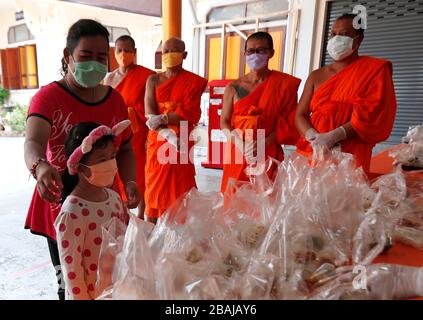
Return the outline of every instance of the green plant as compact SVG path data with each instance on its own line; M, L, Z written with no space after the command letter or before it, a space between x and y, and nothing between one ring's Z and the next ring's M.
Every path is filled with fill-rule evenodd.
M6 114L2 116L6 124L7 124L11 127L12 131L19 133L23 133L25 130L26 121L28 109L28 106L25 106L20 104L16 104L11 112L7 112Z
M4 105L4 103L8 100L10 93L9 91L5 89L1 86L0 87L0 105Z

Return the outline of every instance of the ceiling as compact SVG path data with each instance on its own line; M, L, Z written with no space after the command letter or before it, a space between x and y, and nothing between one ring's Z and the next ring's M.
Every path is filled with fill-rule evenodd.
M146 15L150 16L161 17L162 13L162 0L99 0L60 0L63 1L81 4L98 7L102 8L127 12Z

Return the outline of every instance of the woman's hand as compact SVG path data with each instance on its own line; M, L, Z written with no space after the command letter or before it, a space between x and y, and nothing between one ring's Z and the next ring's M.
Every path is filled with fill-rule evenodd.
M128 201L127 206L129 207L127 208L133 209L137 207L140 201L140 195L136 182L132 181L131 181L127 183L126 182L125 189Z
M56 203L60 202L61 198L61 192L63 188L60 175L56 168L47 163L42 162L38 165L36 170L37 184L37 189L42 199L51 203Z

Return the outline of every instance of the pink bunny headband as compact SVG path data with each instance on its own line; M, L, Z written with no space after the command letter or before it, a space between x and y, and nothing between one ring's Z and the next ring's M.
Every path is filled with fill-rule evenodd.
M111 128L104 125L99 126L92 131L90 133L87 137L85 137L80 146L76 148L69 158L67 162L67 166L70 174L72 175L76 174L79 164L83 156L91 151L94 144L100 139L104 136L109 135L117 136L121 134L126 128L130 126L131 122L129 120L125 120L120 122Z

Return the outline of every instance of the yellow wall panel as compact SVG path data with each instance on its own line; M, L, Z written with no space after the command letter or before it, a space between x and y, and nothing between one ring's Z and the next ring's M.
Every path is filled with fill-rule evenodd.
M282 31L277 31L273 32L269 32L272 37L274 45L275 53L271 60L270 58L269 65L269 69L272 70L282 71L280 63L281 59L281 49L282 35Z
M209 81L214 80L220 79L220 67L221 43L221 39L220 37L216 37L214 38L210 38L209 49L209 58L208 73L208 77Z
M27 82L27 57L25 47L19 47L19 53L21 81L21 87L23 88L27 88L28 83Z
M36 54L36 50L35 46L26 46L27 65L28 83L28 87L38 87L37 71Z
M237 79L239 76L240 54L241 40L240 36L231 36L227 37L226 58L226 74L225 79Z

